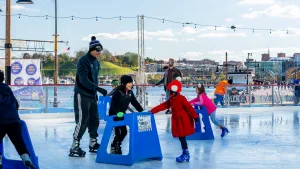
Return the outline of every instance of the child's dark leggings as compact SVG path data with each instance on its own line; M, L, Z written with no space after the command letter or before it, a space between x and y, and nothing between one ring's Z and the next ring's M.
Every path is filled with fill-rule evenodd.
M0 143L2 143L2 141L5 135L7 134L11 141L15 147L19 155L28 154L29 154L26 146L22 136L22 127L21 122L16 122L14 123L4 124L0 124ZM1 151L0 154L2 154Z
M114 128L115 132L115 136L113 141L114 145L116 142L122 143L122 142L126 136L127 134L127 130L126 126L118 126L120 127L116 127Z
M186 138L187 137L179 137L179 141L180 139L182 149L188 149Z

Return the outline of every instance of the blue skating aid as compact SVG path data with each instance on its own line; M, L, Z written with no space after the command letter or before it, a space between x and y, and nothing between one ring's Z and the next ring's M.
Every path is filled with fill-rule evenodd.
M134 161L147 159L162 160L162 155L161 148L156 126L155 120L153 114L148 112L146 113L137 113L125 114L123 120L119 121L114 121L115 116L110 116L106 124L106 125L101 142L101 145L97 152L96 162L100 163L104 163L122 165L128 165L130 166L134 164ZM112 133L113 128L120 126L129 126L130 130L129 131L129 151L128 155L124 155L110 154L107 153L107 147L111 145L109 145L109 140Z
M212 130L210 121L206 108L202 106L195 106L195 109L197 113L202 115L202 118L199 123L197 125L196 123L195 133L192 135L186 137L187 140L213 140L214 138L213 132ZM204 127L205 127L204 131L202 133L201 128ZM202 123L203 121L204 126L201 125L201 121L202 119Z
M30 154L30 157L33 164L35 165L36 169L39 169L38 157L36 155L31 141L27 126L25 122L23 121L21 121L22 125L22 133L25 144ZM26 169L26 167L24 165L23 161L19 160L12 160L5 158L4 153L4 149L3 144L0 144L0 152L2 152L2 161L3 169Z
M100 119L104 119L102 120L107 121L109 117L109 116L108 112L110 107L111 101L111 97L107 96L99 96L98 107L98 111Z

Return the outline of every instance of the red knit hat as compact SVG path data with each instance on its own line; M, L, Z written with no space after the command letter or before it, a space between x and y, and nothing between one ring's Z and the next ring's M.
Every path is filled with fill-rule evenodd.
M170 92L171 91L175 92L180 93L182 89L182 85L180 81L176 80L172 81L168 86L167 88Z

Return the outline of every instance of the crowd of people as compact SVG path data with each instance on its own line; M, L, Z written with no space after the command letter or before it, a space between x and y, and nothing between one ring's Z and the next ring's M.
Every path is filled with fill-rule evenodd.
M98 76L101 68L97 58L99 58L104 46L93 36L89 45L89 49L88 53L80 58L77 64L77 68L74 91L74 110L76 123L73 135L73 142L70 149L69 156L74 157L84 157L87 153L79 147L81 139L87 128L90 137L89 148L89 152L94 153L101 147L98 141L98 132L99 122L98 107L97 103L98 99L98 93L107 97L112 97L109 112L109 116L114 116L121 112L125 114L127 110L134 111L129 107L130 103L139 113L145 110L137 100L132 90L133 86L133 78L128 75L123 75L119 80L115 78L112 82L112 86L113 90L109 93L105 89L98 86ZM225 126L216 120L216 104L224 104L223 99L226 92L226 86L232 84L232 80L225 80L220 82L216 89L214 103L206 96L204 85L200 84L196 86L196 98L189 101L181 94L182 88L181 80L182 76L180 70L175 67L174 59L169 59L168 65L165 69L165 73L162 80L155 85L163 84L166 94L166 101L152 108L150 112L154 114L166 110L166 114L171 114L172 124L172 133L173 137L178 138L181 144L182 154L175 159L179 163L190 160L190 156L186 137L195 133L195 124L200 122L199 116L194 107L199 105L206 107L208 115L214 124L220 128L222 132L221 137L226 136L229 132ZM18 113L19 105L9 86L3 83L4 79L4 73L0 70L0 109L2 110L0 114L0 142L6 134L10 137L26 167L29 169L36 169L32 163L27 149L22 136L20 119ZM114 138L111 147L110 153L119 155L123 155L121 146L123 141L127 134L127 130L126 126L114 127ZM122 118L117 119L122 121Z

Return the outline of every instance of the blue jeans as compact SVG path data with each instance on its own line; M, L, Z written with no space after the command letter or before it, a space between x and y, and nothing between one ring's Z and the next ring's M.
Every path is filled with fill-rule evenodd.
M224 96L223 95L215 94L214 97L214 104L217 105L218 103L219 101L220 103L223 107L224 103Z
M170 95L169 91L167 89L166 91L166 101L169 99Z
M220 123L216 120L216 111L213 112L213 113L209 115L211 119L211 120L216 126L220 127Z

